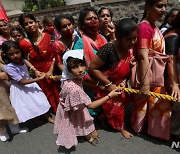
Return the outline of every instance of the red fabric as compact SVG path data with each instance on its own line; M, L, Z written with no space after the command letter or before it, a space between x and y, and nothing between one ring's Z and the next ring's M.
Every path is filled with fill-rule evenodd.
M20 42L20 46L23 50L25 53L25 55L29 54L29 57L30 61L35 68L40 71L45 73L49 71L51 65L54 57L54 53L52 49L51 41L51 37L50 34L46 33L44 33L44 36L38 45L39 51L39 53L36 52L33 48L31 43L25 39L21 40ZM57 108L59 101L59 97L60 87L58 83L50 79L46 79L44 78L38 82L39 85L42 89L48 99L50 103L54 113L56 113Z
M120 131L123 129L124 125L124 108L126 108L128 106L129 102L129 98L127 93L122 93L120 96L109 100L108 102L102 105L103 112L103 116L105 119L110 125L113 128ZM126 80L126 79L130 73L130 60L131 60L133 56L133 52L132 49L123 57L122 58L119 63L115 68L107 70L107 71L103 73L107 76L106 77L118 86L122 81ZM109 93L106 91L99 91L97 97L101 97L100 98L105 96Z
M62 64L63 63L62 59L63 55L67 48L66 47L61 41L55 41L53 45L53 49L55 52L55 59L57 64Z
M0 19L3 19L7 21L8 23L8 18L5 10L1 2L0 3Z
M86 61L87 66L91 65L90 64L91 59L93 58L95 54L93 50L93 48L98 51L101 47L107 43L106 39L104 38L99 34L97 36L97 41L95 42L90 38L84 35L83 34L82 39L84 46L84 53Z
M155 32L153 28L145 21L143 21L139 26L138 32L137 43L137 47L140 48L148 48L149 50L151 42L152 38L152 36L153 36Z

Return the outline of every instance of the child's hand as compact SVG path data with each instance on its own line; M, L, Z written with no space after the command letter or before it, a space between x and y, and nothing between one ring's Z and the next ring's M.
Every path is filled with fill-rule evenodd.
M41 73L41 75L37 78L40 80L44 78L45 77L45 73Z
M122 92L121 90L120 92L120 90L116 88L116 89L113 90L107 95L111 98L116 97L120 95Z
M42 75L44 73L42 72L41 72L37 70L34 72L34 73L36 77L38 77Z

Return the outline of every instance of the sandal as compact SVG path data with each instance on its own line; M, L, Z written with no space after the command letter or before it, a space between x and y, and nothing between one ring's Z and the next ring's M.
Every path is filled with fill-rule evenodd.
M91 134L86 136L85 135L85 139L94 146L97 146L98 144L99 143L97 138L93 138Z

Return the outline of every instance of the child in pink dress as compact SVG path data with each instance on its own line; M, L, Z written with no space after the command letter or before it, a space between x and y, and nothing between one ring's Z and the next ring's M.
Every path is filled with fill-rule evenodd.
M58 135L56 142L57 145L61 145L68 149L72 147L77 145L78 141L77 140L77 136L84 136L91 144L96 145L98 144L97 136L94 135L96 130L94 124L93 119L89 113L87 108L91 108L93 109L101 105L106 102L110 99L117 96L122 92L115 90L111 92L106 96L96 101L92 102L88 95L84 92L82 86L82 82L84 75L86 71L86 67L85 62L83 58L83 50L69 50L64 54L63 59L64 69L62 73L62 80L61 78L62 83L61 87L62 89L60 93L60 102L57 110L54 129L54 133Z

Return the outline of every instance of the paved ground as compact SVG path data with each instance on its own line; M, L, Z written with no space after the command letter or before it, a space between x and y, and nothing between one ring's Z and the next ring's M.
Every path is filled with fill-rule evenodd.
M180 148L176 149L171 149L171 144L174 139L168 142L158 140L143 133L140 135L135 136L131 139L127 140L118 132L109 129L107 130L102 129L102 127L99 127L99 131L101 136L99 140L99 145L95 147L90 144L86 142L80 137L80 142L76 148L68 151L58 147L55 143L56 137L53 133L53 125L49 123L46 123L36 128L32 128L33 122L29 122L27 125L32 129L29 133L25 134L21 134L15 135L11 141L7 142L0 142L0 154L55 154L62 153L69 154L67 153L78 154L123 154L121 153L128 154L177 154L180 152Z

